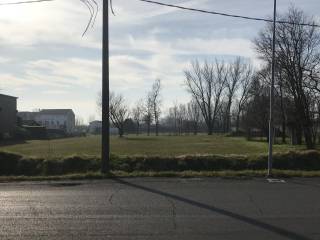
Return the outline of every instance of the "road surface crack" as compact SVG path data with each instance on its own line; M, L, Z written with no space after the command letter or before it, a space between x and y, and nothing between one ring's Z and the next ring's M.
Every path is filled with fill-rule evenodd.
M171 206L171 213L173 224L174 230L178 229L177 228L176 215L176 206L173 200L172 200L168 198L167 199Z
M247 195L248 195L250 201L258 211L260 215L263 215L264 214L262 210L257 203L256 203L251 194L248 193Z
M116 194L121 190L119 189L115 190L117 191L112 192L112 193L108 199L108 201L110 204L111 206L113 203L113 199Z

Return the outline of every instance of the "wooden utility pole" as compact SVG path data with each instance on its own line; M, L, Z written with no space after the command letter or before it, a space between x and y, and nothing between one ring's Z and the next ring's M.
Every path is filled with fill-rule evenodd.
M109 11L109 0L102 0L103 8L103 23L102 27L103 31L102 50L102 142L101 163L101 173L105 173L109 172L110 168L110 137L109 114Z

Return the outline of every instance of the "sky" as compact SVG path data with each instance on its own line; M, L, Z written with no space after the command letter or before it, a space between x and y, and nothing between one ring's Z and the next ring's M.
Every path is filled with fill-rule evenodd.
M0 92L18 97L18 111L32 111L36 109L57 108L72 108L75 114L86 122L101 118L97 106L98 95L101 90L101 56L102 16L100 10L94 26L82 37L83 32L90 16L86 6L79 0L58 0L51 2L0 7ZM190 68L190 62L196 59L212 61L216 58L230 61L241 55L257 67L261 65L253 49L252 41L266 23L189 12L145 3L135 0L112 0L116 16L110 15L110 87L112 91L123 94L130 107L141 98L145 98L155 79L160 78L162 83L162 107L164 111L175 102L187 102L190 98L184 85L184 70ZM258 1L250 0L158 0L162 2L203 9L257 17L271 17L273 10L273 0ZM292 4L320 22L320 0L278 0L278 12L285 12ZM16 2L14 0L1 0L0 3Z

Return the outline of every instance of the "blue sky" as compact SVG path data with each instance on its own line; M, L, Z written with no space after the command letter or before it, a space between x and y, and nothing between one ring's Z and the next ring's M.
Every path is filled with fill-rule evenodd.
M86 7L78 0L56 0L55 2L25 5L0 7L0 92L19 97L18 110L30 110L42 108L71 108L86 121L90 118L99 118L96 105L97 96L101 88L101 11L94 27L90 29L84 37L81 36L89 17ZM188 101L189 97L183 85L184 77L183 72L194 58L212 60L216 57L229 60L239 55L247 58L256 66L260 66L252 47L252 40L265 24L263 23L188 12L144 3L134 0L113 0L116 16L110 16L110 73L111 89L124 95L127 101L131 105L140 98L144 97L155 79L159 77L162 81L162 105L165 110L175 101L184 102ZM270 17L273 9L273 0L260 1L252 0L160 0L164 2L176 3L185 6L257 17ZM284 13L292 3L319 21L320 0L279 0L279 11ZM8 0L4 2L15 2Z

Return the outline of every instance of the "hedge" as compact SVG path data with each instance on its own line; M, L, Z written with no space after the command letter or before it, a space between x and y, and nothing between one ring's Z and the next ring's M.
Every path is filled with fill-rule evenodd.
M138 171L211 171L236 170L262 170L267 168L267 155L254 156L238 155L189 155L172 157L160 156L121 156L111 155L111 170L116 170L129 172ZM99 171L100 167L100 158L92 156L71 156L59 159L51 159L29 158L16 154L4 152L0 152L0 175L23 175L27 176L48 175L58 175L74 173L81 173ZM273 168L283 170L300 170L315 171L320 170L320 152L315 150L308 151L294 151L283 153L276 153L274 157Z

